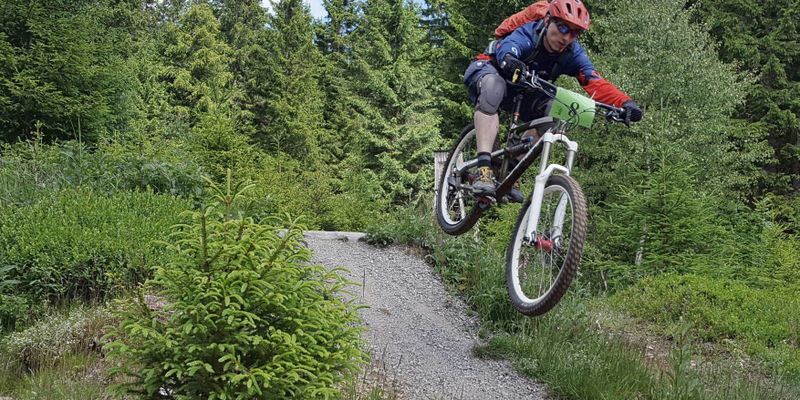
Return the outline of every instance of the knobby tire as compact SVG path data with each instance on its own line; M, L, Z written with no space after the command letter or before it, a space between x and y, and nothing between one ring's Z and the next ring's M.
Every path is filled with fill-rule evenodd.
M546 269L546 267L536 264L545 264L541 260L546 259L548 255L541 255L544 251L528 244L523 243L527 221L527 216L531 204L530 200L524 204L517 219L507 251L506 258L506 274L507 288L510 300L515 309L526 316L536 316L544 314L553 308L561 299L568 289L578 270L583 251L586 233L587 217L587 208L585 198L580 185L572 178L565 175L552 175L548 180L545 187L545 193L563 190L568 195L571 208L571 230L566 255L563 262L559 267L558 273L545 293L533 299L529 298L523 291L521 282L519 288L514 285L515 273L519 282L523 262L519 259L524 250L526 255L530 252L534 254L534 261L526 261L526 268L531 266ZM540 228L543 222L553 218L553 214L547 213L543 209L539 219ZM538 273L534 271L530 274Z

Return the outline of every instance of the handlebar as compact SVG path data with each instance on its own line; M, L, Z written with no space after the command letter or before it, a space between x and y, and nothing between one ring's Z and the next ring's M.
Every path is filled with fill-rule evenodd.
M558 87L550 82L540 78L533 72L525 71L520 80L520 84L534 90L543 92L544 93L552 98L555 98ZM607 104L595 101L595 107L604 111L603 115L608 122L620 122L629 127L631 122L629 114L622 108Z

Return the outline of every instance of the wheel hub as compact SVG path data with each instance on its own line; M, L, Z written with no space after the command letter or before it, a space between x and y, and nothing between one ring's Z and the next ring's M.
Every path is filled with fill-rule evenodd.
M538 250L542 250L548 253L552 251L554 246L553 240L547 239L543 237L545 236L539 236L538 235L537 240L535 240L532 246Z

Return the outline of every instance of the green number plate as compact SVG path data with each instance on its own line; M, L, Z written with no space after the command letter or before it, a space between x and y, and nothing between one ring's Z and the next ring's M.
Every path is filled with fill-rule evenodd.
M563 88L557 88L556 97L550 111L549 116L563 120L589 129L592 125L595 114L595 101L587 97Z

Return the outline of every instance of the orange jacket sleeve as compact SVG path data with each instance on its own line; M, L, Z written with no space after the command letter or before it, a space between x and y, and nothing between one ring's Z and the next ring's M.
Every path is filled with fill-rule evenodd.
M592 71L588 77L582 70L578 76L578 80L582 87L590 97L597 101L608 104L613 105L620 108L624 102L631 99L630 97L615 86L603 78L595 71Z

